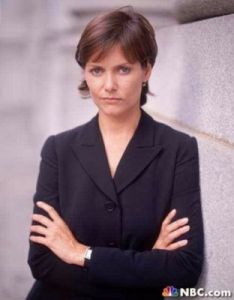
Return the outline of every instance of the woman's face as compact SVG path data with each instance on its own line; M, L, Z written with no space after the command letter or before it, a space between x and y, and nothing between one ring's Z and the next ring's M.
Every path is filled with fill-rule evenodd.
M90 94L100 113L107 115L120 117L125 115L126 116L135 111L140 109L140 98L142 87L142 83L149 79L151 71L151 67L149 64L147 68L143 68L139 62L129 63L125 57L119 45L115 45L100 61L95 61L93 56L90 58L85 67L84 72L85 79L89 88Z

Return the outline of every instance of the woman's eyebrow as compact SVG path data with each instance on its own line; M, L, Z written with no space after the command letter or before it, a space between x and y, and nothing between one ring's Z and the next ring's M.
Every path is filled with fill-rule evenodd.
M102 67L104 66L100 63L96 62L91 62L87 63L87 65L92 66ZM124 65L130 65L132 64L126 61L125 61L123 62L122 62L118 64L113 66L114 68Z
M101 65L99 65L91 63L86 63L86 67L92 68L95 67L101 67Z

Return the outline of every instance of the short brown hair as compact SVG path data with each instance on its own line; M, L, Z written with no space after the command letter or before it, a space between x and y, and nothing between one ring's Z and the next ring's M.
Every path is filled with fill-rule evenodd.
M154 29L147 19L142 15L134 11L134 9L130 6L127 6L99 15L90 21L84 30L78 44L75 56L76 60L83 70L87 62L94 53L97 53L97 60L102 58L114 45L119 44L121 47L125 56L129 62L134 62L139 61L143 67L146 67L148 63L153 67L158 51ZM142 88L140 103L141 106L145 104L147 100L147 93L149 93L148 81ZM89 95L89 89L85 80L83 80L79 86L79 90L84 97Z

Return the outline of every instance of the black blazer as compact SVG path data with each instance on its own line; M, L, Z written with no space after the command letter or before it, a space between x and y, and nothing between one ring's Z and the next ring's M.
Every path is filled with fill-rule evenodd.
M110 172L103 142L98 124L98 114L86 124L48 138L42 148L40 169L34 201L43 200L55 207L80 242L93 247L92 259L87 267L66 264L58 258L46 247L31 242L28 260L32 273L36 281L27 299L57 299L162 299L162 288L171 285L178 287L190 287L196 284L201 272L203 257L203 227L200 198L198 149L195 138L154 120L143 109L138 126L121 159L113 179ZM177 209L176 218L188 217L191 229L179 239L188 238L188 245L176 251L160 250L151 250L158 235L164 218L173 207ZM43 213L38 207L34 206L34 212Z

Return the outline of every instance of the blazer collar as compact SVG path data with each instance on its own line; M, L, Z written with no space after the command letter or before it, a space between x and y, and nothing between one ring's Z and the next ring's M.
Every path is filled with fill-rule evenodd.
M157 123L143 110L141 110L141 117L135 132L128 145L120 161L113 179L111 175L103 141L98 122L98 114L89 122L84 125L81 135L77 136L72 145L74 151L82 166L88 175L100 190L106 194L106 196L115 202L118 202L118 194L137 178L151 162L160 153L163 148L162 146L155 143L155 126Z

